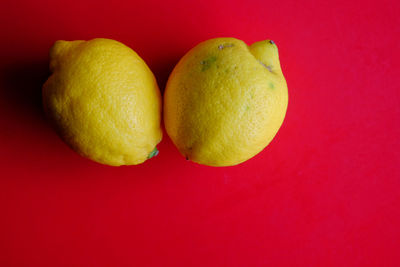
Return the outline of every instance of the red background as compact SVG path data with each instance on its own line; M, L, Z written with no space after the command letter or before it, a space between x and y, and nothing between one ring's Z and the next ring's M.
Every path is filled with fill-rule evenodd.
M400 266L400 90L399 81L400 5L398 1L287 1L161 1L157 0L104 2L75 0L71 1L4 1L0 9L1 40L0 47L1 86L0 95L0 266ZM159 146L160 154L142 165L118 168L99 165L81 157L68 148L56 135L44 118L40 101L41 86L48 76L48 49L58 39L72 40L105 37L118 40L133 48L150 65L163 89L169 73L181 56L200 41L219 36L234 36L249 43L270 38L277 43L289 90L289 105L286 119L274 141L259 155L239 166L223 168L206 167L185 161L166 135Z

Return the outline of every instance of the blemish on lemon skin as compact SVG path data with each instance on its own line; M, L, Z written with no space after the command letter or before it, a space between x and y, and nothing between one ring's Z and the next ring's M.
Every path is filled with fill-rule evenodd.
M228 47L232 47L235 45L231 43L226 43L224 44L220 44L218 47L219 50L221 50Z
M273 89L275 88L275 85L271 82L270 81L269 86L272 90Z
M212 64L213 63L217 60L216 56L210 56L210 57L200 62L201 66L202 64L202 69L200 70L204 71L210 68Z
M258 60L259 63L266 68L271 72L272 72L272 66L264 64L262 61Z
M247 105L246 104L245 111L247 111L251 108Z

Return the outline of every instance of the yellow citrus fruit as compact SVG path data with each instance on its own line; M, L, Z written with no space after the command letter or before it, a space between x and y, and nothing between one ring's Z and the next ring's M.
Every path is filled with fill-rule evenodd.
M188 159L201 164L213 166L225 166L236 165L249 159L254 156L267 146L276 134L284 120L288 102L288 92L286 82L281 70L276 43L269 40L257 42L248 47L243 41L233 38L217 38L202 42L188 52L179 62L169 77L164 98L164 122L168 134L181 153Z
M52 74L43 87L43 102L45 111L55 126L59 134L66 143L80 154L97 162L113 166L138 164L155 155L157 151L156 146L162 138L162 131L160 126L161 108L161 99L159 90L154 76L144 61L131 49L119 42L113 40L100 38L87 41L57 41L50 51L50 69Z

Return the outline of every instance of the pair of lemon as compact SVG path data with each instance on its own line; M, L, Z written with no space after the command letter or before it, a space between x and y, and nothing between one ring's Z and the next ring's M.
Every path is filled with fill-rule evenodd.
M280 67L277 48L273 41L261 41L248 46L242 41L232 38L216 38L201 43L189 51L180 61L170 75L165 92L163 110L166 131L181 153L188 159L201 164L213 166L226 166L238 164L249 159L261 151L273 138L282 124L286 111L288 99L286 83ZM162 109L162 101L155 77L144 61L131 49L117 41L99 38L88 41L57 41L50 51L50 69L52 74L43 87L43 102L46 113L64 141L78 153L99 163L116 166L140 164L158 153L156 146L162 139L161 117Z

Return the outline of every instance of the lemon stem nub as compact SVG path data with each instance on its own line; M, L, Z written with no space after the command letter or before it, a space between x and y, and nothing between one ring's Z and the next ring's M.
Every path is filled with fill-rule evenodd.
M148 156L148 160L149 159L158 155L159 153L158 149L157 148L156 146L150 153Z

